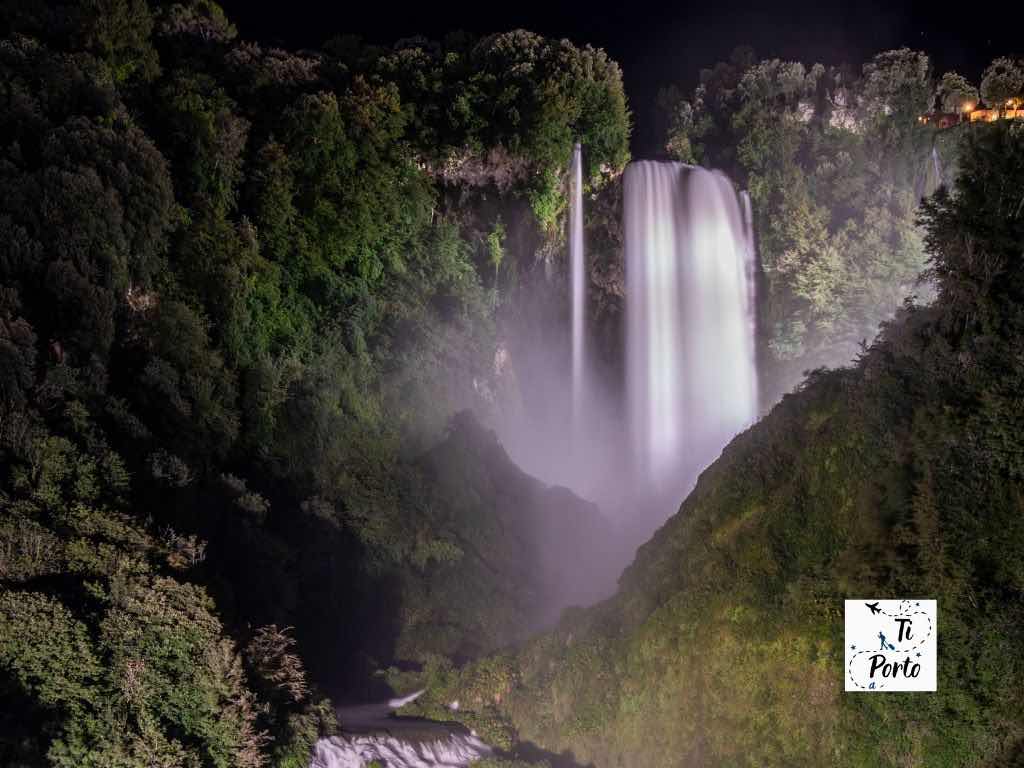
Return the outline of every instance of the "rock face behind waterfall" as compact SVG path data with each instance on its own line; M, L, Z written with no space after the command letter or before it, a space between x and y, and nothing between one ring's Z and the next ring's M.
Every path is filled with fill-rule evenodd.
M456 416L446 439L419 460L435 516L462 554L455 562L428 565L420 571L409 571L403 579L400 634L395 655L400 660L420 660L430 653L466 659L521 640L542 627L552 625L564 607L592 602L611 593L617 574L607 563L620 562L611 527L596 507L563 488L548 486L523 472L509 458L493 433L480 425L469 411Z

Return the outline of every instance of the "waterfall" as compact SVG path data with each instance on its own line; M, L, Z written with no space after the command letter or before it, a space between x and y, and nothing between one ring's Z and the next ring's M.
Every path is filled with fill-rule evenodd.
M583 210L581 145L577 143L574 147L570 172L569 254L570 260L571 328L571 428L574 448L578 448L581 435L583 414L585 409L586 386L585 333L586 269L583 239Z
M754 352L754 251L749 209L723 174L677 163L643 161L631 164L625 172L624 187L626 274L626 352L627 418L634 462L634 481L651 493L684 494L699 472L713 461L728 440L754 422L758 405Z
M754 406L756 411L758 400L756 369L757 362L754 342L757 332L757 311L756 296L757 274L756 243L751 199L748 192L745 190L740 192L744 225L745 244L747 249L745 256L747 288L746 294L747 298L746 308L748 319L748 326L751 342L752 385L754 394Z
M941 165L941 161L937 149L934 145L932 148L932 158L935 176L937 185L941 185L943 183L943 179Z

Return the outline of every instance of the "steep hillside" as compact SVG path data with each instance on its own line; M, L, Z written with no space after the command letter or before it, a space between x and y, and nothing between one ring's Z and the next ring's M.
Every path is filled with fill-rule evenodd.
M461 554L458 560L407 572L402 582L401 625L396 654L398 659L422 661L434 653L456 658L474 657L523 640L540 628L552 625L566 606L590 604L613 592L617 567L626 559L616 546L613 526L603 518L597 507L580 499L565 488L550 487L524 473L510 460L493 433L480 426L469 411L456 417L446 440L421 458L429 507L436 513L436 532L449 538Z

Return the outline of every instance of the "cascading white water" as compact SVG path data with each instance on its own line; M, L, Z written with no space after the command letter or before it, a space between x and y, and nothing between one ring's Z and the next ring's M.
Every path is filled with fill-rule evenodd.
M364 768L374 762L392 768L464 768L481 759L492 755L494 751L478 738L470 734L453 734L447 738L435 741L420 741L408 740L383 733L379 734L321 739L315 746L310 768Z
M348 732L344 735L322 739L316 743L309 768L363 768L374 763L394 768L465 768L474 762L493 754L493 750L473 733L447 724L412 718L395 717L394 712L412 702L425 692L421 690L412 694L383 702L343 707L337 710L338 720Z
M678 163L642 161L628 166L624 181L626 276L628 422L635 465L635 481L655 494L683 492L735 434L750 425L757 415L757 392L754 350L754 256L749 213L742 211L740 198L725 175Z
M570 263L571 321L571 426L574 449L578 448L581 437L583 414L585 409L586 385L585 333L586 271L583 236L582 154L581 146L578 142L574 147L570 172L569 232L568 237Z
M758 396L756 376L757 359L754 345L757 332L757 311L756 296L757 274L756 245L752 205L749 193L745 190L740 192L746 248L747 305L748 325L751 342L751 358L753 369L753 383L755 411L758 403Z
M932 155L933 166L937 185L941 185L943 182L943 177L940 158L937 147L933 146L931 155Z

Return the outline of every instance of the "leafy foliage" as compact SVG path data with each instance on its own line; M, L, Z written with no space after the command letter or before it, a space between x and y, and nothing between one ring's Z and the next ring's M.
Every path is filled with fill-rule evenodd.
M505 179L527 195L536 218L545 229L552 229L565 205L561 175L567 170L574 141L585 146L586 176L595 187L623 169L628 157L629 117L619 67L602 51L588 46L579 49L566 40L551 41L521 29L476 40L453 35L440 45L409 40L374 60L373 69L397 83L412 115L413 137L418 150L447 177L460 177L474 165L472 158L483 154L487 158L477 176L477 182Z
M943 75L939 88L939 93L943 109L948 112L962 112L977 104L979 96L978 89L970 83L967 79L955 72L948 72Z
M999 110L1004 108L1010 99L1024 97L1024 63L1008 57L1000 57L993 61L983 74L981 84L981 94L985 101L991 108Z

